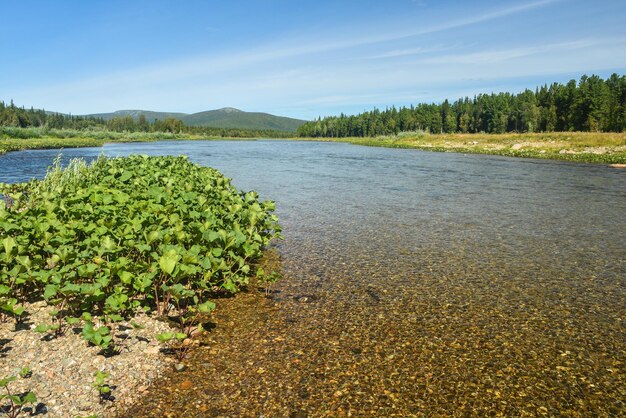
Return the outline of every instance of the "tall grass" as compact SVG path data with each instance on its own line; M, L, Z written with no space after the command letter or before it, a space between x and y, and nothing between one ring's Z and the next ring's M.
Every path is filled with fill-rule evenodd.
M60 152L53 162L53 164L48 168L45 176L42 180L33 182L33 186L30 189L30 200L33 201L37 199L43 194L47 192L56 192L77 184L80 181L94 176L94 168L101 166L105 163L106 159L102 154L90 164L86 163L84 159L80 158L75 158L71 159L66 167L62 167L62 155Z
M32 128L0 127L0 155L10 151L33 149L67 148L84 147L98 147L107 142L136 142L164 140L196 139L198 137L187 134L160 132L118 132L96 129L91 130L51 129L43 127Z
M102 140L144 140L148 141L162 139L185 139L190 137L190 134L180 133L158 132L120 132L98 129L75 130L69 129L51 129L43 127L29 128L6 127L0 127L0 139L26 139L49 138L67 139L68 138L80 138Z

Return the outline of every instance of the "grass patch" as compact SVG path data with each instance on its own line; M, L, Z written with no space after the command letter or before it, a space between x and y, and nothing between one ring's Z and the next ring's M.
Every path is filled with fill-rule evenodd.
M430 134L423 132L407 132L392 136L385 136L370 138L298 138L304 140L339 142L346 142L358 145L397 148L407 148L431 151L468 153L498 155L517 157L550 159L594 163L621 164L626 163L626 133L602 133L580 132L485 134Z
M60 129L33 128L0 127L0 155L7 152L31 149L44 149L90 147L100 147L109 142L147 142L165 140L250 140L254 138L236 138L209 136L187 133L153 132L118 132L106 130L82 130Z

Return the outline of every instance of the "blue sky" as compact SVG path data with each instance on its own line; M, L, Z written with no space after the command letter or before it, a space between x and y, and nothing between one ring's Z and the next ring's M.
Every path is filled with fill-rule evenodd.
M162 0L136 1L62 1L0 0L0 99L21 105L76 114L104 112L122 109L141 109L190 113L228 106L306 119L341 113L352 114L378 107L399 106L501 91L519 91L555 81L563 82L591 73L605 77L614 72L626 75L626 1L540 0L507 1L355 0L176 1Z

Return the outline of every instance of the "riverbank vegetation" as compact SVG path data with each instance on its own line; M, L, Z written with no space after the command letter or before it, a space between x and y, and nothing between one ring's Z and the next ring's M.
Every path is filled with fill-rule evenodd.
M293 136L293 133L282 131L239 128L220 128L200 126L187 126L181 120L174 118L156 119L150 122L142 114L136 119L130 116L118 116L107 120L96 117L75 116L16 106L12 101L8 105L0 100L0 153L13 150L39 148L55 148L60 145L68 147L101 145L108 141L122 141L129 142L171 139L249 138L284 138ZM37 138L40 142L31 142Z
M626 164L626 133L555 132L551 133L467 134L433 134L417 131L370 138L357 137L341 138L299 138L302 140L346 142L358 145L394 148L408 148L432 151L498 155L518 157L549 159L594 163L619 164Z
M232 294L247 286L254 274L261 283L266 274L257 260L268 243L281 235L272 201L260 201L256 192L241 192L216 170L190 163L186 157L158 157L133 156L112 159L101 157L89 165L77 158L62 170L59 157L44 179L18 184L0 184L0 261L0 369L0 377L15 375L15 366L33 368L33 381L18 382L17 393L36 393L41 402L36 406L37 411L47 409L54 416L67 415L78 416L89 410L101 416L111 416L114 409L126 407L170 365L177 369L184 366L168 356L174 353L179 361L200 341L189 337L202 333L215 306L214 299ZM12 411L31 398L12 398L11 404L0 398L0 410Z
M90 147L99 147L108 142L140 142L161 140L198 139L201 137L183 133L159 132L120 132L105 130L91 130L61 129L42 127L33 127L25 128L4 126L0 128L0 154L12 151L31 149L44 149Z
M370 111L351 116L344 115L322 118L302 125L297 132L300 137L374 137L382 135L396 135L402 132L423 131L434 133L463 133L554 132L575 131L598 132L622 132L626 130L626 77L614 74L605 80L597 76L582 76L578 82L572 80L565 84L555 83L517 94L507 93L480 94L472 98L466 97L451 103L447 100L440 104L430 104L422 103L415 106Z
M0 202L0 319L14 318L19 323L26 303L41 300L56 307L49 324L40 324L35 330L60 336L69 328L79 326L85 340L106 350L114 346L115 342L109 328L138 310L153 311L165 316L175 304L181 331L191 334L190 322L213 308L207 299L217 292L234 293L247 284L254 272L253 261L259 257L263 248L280 233L272 201L259 201L256 192L240 193L216 170L191 164L185 157L132 157L110 159L102 157L89 166L81 160L73 160L65 170L57 163L42 181L0 186L5 202ZM103 327L93 327L96 321Z
M236 139L271 138L281 137L270 131L221 130L217 129L211 134L211 129L205 128L197 131L201 133L184 132L154 131L148 132L136 131L132 132L126 131L119 132L106 129L88 129L84 130L70 129L53 129L45 127L30 128L8 127L0 127L0 155L12 151L32 149L71 148L82 147L97 147L109 142L147 142L161 140Z

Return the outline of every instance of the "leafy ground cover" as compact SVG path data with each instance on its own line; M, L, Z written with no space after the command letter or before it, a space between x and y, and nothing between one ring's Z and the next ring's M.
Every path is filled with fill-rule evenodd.
M112 344L110 328L139 309L166 314L175 306L181 330L188 333L201 314L210 312L214 305L208 299L217 292L235 292L247 285L254 272L253 264L269 241L281 235L272 201L259 201L256 192L240 192L216 170L192 164L184 157L158 157L133 156L122 158L100 158L90 165L75 159L63 170L57 161L44 180L12 185L0 185L5 202L0 205L0 316L20 318L24 313L23 303L42 299L54 307L51 323L38 326L36 330L57 336L70 327L82 327L82 335L89 342L107 350Z

